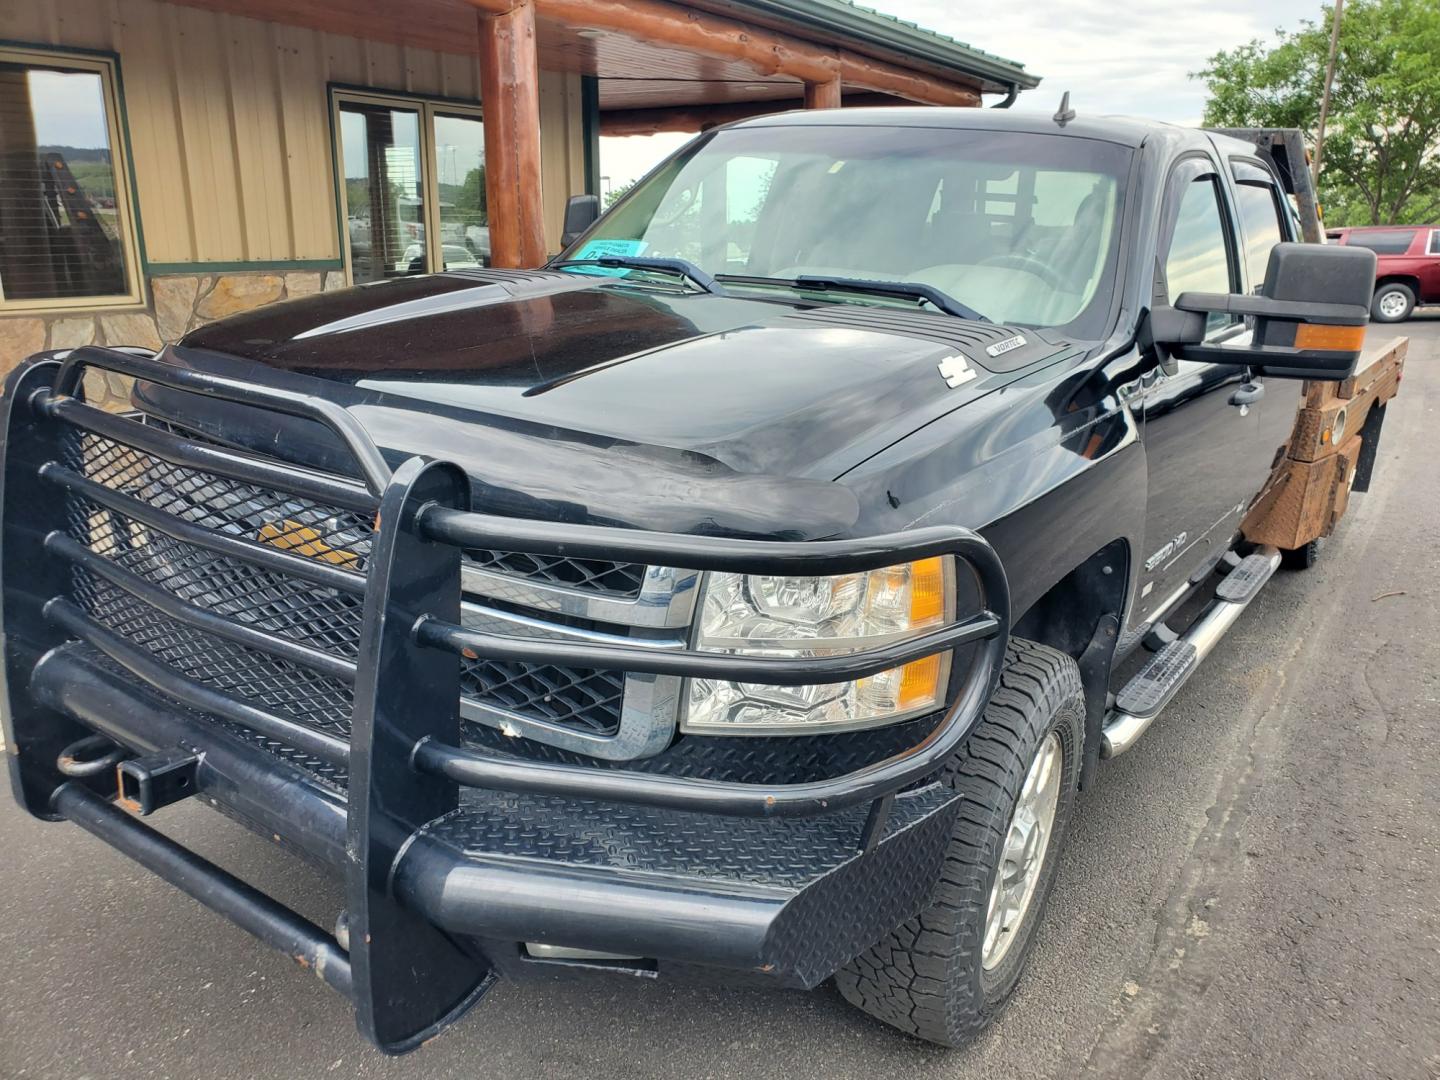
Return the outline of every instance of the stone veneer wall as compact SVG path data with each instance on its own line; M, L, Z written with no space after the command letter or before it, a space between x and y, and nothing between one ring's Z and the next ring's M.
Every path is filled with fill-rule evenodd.
M0 315L0 378L24 359L41 350L74 348L89 344L141 346L156 349L180 339L186 332L204 323L284 299L296 298L344 287L344 273L333 271L252 272L151 277L149 310L108 313L68 311L29 315ZM86 380L86 398L112 409L128 408L129 392L128 382L115 375L104 379L93 373Z

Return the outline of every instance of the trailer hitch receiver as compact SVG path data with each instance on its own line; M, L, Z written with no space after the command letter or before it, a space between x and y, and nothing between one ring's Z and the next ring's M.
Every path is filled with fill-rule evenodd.
M148 816L156 810L193 795L196 790L196 772L201 756L183 749L122 761L116 766L119 801L126 809L140 816Z

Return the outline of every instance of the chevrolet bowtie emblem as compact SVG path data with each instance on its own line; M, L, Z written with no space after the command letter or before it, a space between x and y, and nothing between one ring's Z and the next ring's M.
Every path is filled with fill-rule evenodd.
M938 370L950 388L956 388L977 377L977 373L969 364L965 357L957 354L947 357L938 364Z

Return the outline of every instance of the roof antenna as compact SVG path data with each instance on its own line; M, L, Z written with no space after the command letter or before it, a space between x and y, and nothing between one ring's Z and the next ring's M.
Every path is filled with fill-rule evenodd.
M1062 128L1070 121L1076 118L1077 114L1075 110L1070 107L1070 94L1068 90L1063 93L1059 108L1052 118L1055 123Z

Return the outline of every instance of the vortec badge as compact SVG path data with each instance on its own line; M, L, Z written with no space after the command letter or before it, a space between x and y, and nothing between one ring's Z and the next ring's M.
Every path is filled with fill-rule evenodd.
M956 388L977 377L977 373L969 364L965 357L957 354L947 357L938 364L938 370L950 388Z
M1021 335L1018 334L987 346L986 353L992 357L996 357L1027 344L1027 340Z

